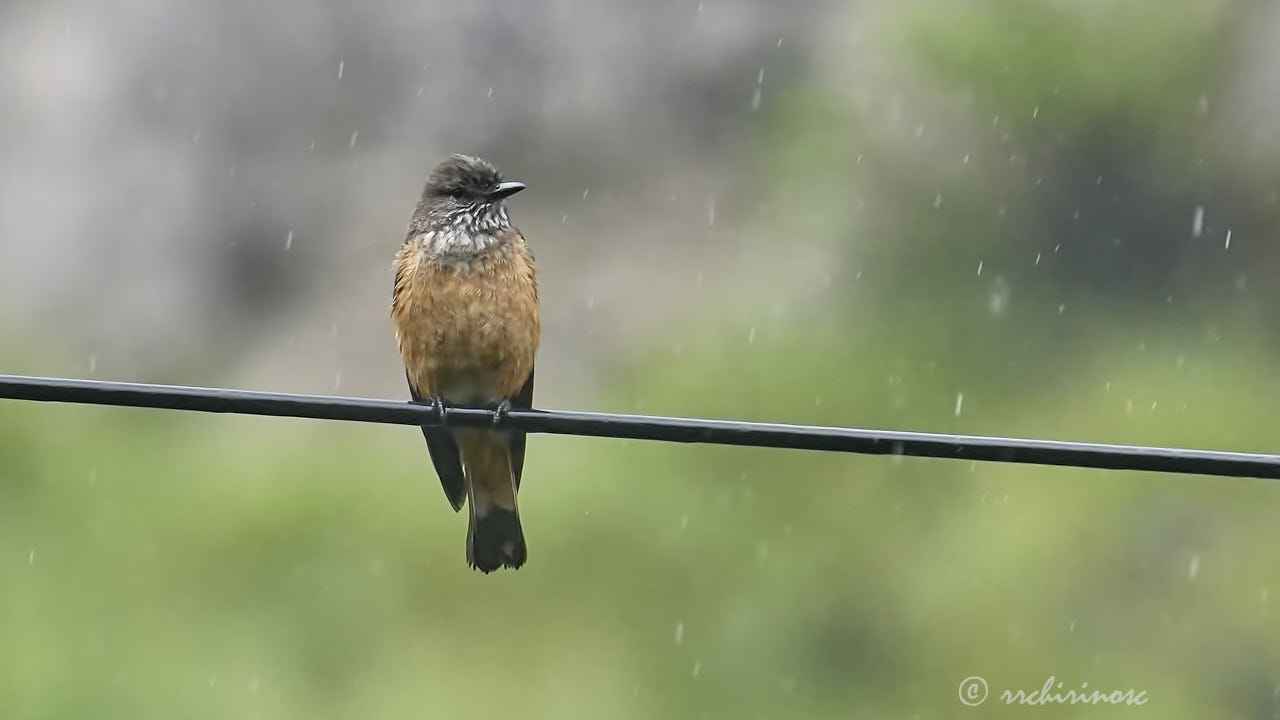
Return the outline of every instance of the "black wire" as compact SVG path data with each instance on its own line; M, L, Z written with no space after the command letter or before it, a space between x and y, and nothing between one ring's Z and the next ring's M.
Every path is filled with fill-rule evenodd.
M512 410L500 420L500 426L528 432L680 442L914 456L939 458L1276 479L1280 477L1280 456L1183 449L910 432L582 412L531 410ZM124 383L88 380L0 375L0 398L336 420L407 425L440 425L440 415L433 405L374 399L289 394L223 389ZM448 407L445 425L478 427L493 425L494 410Z

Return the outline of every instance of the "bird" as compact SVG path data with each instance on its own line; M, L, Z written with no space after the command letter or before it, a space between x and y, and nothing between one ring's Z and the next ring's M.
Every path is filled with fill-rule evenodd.
M525 433L499 427L508 410L532 408L535 357L540 339L540 313L535 259L521 232L510 221L505 201L526 187L523 183L505 180L494 165L478 157L454 153L440 162L429 174L394 263L395 279L390 311L413 402L435 402L446 418L448 405L489 407L495 411L493 427L422 426L428 451L447 498L455 511L470 507L465 559L471 567L486 574L503 567L520 568L528 556L517 503L526 447Z

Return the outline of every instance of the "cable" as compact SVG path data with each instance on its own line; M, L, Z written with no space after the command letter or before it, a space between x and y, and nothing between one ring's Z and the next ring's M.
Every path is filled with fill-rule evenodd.
M1280 479L1280 456L1200 450L831 427L565 411L512 410L499 420L499 427L539 433L891 455L1224 476ZM405 425L440 425L442 420L434 405L376 399L288 394L224 389L109 382L104 381L0 375L0 398L40 401L293 417ZM494 425L494 410L448 406L444 425L483 427Z

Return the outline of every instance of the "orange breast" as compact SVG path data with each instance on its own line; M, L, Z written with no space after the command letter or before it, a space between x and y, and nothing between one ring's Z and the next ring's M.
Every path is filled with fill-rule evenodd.
M422 396L443 395L446 400L462 404L484 404L511 397L519 390L532 370L541 330L534 262L518 233L514 239L466 263L439 264L428 258L423 248L412 242L404 244L396 259L397 280L392 305L392 315L403 360L415 390Z

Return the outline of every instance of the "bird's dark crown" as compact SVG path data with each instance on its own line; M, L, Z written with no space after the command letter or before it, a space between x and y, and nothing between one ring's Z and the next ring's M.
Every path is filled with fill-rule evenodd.
M481 158L460 154L453 154L437 165L431 173L424 189L423 198L437 198L452 197L464 200L473 200L487 197L502 181L502 176L494 166Z

